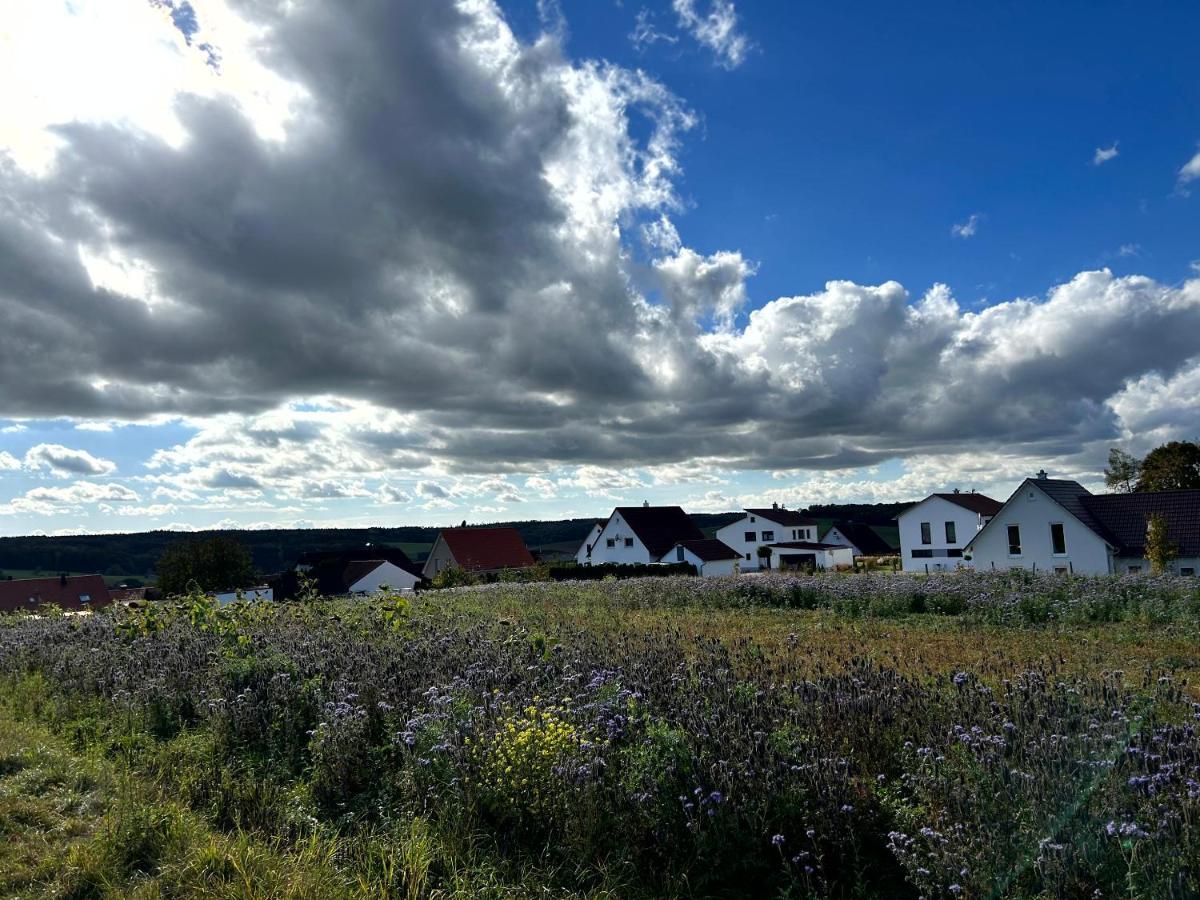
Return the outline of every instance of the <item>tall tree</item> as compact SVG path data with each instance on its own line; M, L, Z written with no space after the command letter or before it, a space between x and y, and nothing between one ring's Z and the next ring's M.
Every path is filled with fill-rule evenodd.
M1139 492L1154 492L1187 489L1200 489L1200 443L1184 441L1173 441L1152 450L1141 463L1140 473L1134 489Z
M187 593L193 582L202 591L217 591L249 587L258 581L249 552L241 543L232 538L218 535L206 540L187 540L174 542L166 547L156 566L158 586L164 597Z
M1132 492L1138 479L1142 463L1135 457L1113 446L1109 452L1108 465L1105 471L1105 483L1111 489L1118 492Z

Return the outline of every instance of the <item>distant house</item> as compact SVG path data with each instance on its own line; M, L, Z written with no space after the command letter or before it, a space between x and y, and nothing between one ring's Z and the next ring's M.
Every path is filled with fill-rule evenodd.
M771 553L764 561L764 568L779 570L833 570L841 566L849 567L853 565L853 553L849 547L814 541L786 541L768 545Z
M210 595L222 605L234 602L240 598L249 601L262 601L267 602L272 601L274 596L272 587L265 585L261 585L237 590L220 591Z
M967 545L1003 506L1001 502L979 493L958 491L933 494L910 507L897 516L901 545L902 570L913 572L926 572L971 567L972 563L964 555Z
M88 611L110 605L112 600L108 589L101 575L61 575L54 577L0 581L0 613L22 611L35 613L49 606L55 606L64 611Z
M575 555L576 562L580 565L586 565L590 564L592 551L604 527L605 522L601 521L594 524L588 535L580 546Z
M343 550L308 552L299 558L293 570L271 579L272 597L279 600L293 599L302 592L305 579L309 580L317 593L325 596L368 595L380 592L384 586L396 591L411 591L423 580L418 568L400 548L380 546L367 546Z
M824 543L850 548L854 557L874 557L893 556L898 550L871 526L861 522L841 522L828 527L819 540Z
M680 542L703 540L705 536L679 506L654 507L646 503L641 506L616 507L603 525L592 546L589 564L648 564L657 563Z
M677 542L659 561L665 563L688 563L694 566L698 575L704 577L740 574L741 554L718 539L696 539Z
M431 579L446 568L457 567L478 575L496 574L504 570L528 568L535 565L535 561L518 531L513 528L475 528L464 527L443 530L439 533L423 568L424 577Z
M1176 546L1178 557L1171 565L1171 571L1180 575L1195 575L1200 565L1200 490L1095 495L1073 480L1049 479L1044 471L1024 482L966 546L976 569L1032 569L1064 573L1091 574L1148 572L1151 567L1144 553L1148 519L1161 514L1167 525L1167 539Z
M143 586L133 588L123 586L115 588L109 588L110 600L115 604L127 605L140 603L146 599L148 588Z
M782 542L818 542L819 522L775 503L771 508L744 509L743 517L719 529L716 533L717 538L738 552L742 558L741 569L771 568L770 562L757 556L759 548Z

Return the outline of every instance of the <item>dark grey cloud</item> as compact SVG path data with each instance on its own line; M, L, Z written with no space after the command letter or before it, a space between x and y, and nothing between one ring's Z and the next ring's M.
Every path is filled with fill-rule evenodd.
M1110 399L1149 372L1168 381L1188 369L1200 326L1200 289L1088 272L1037 301L1015 301L978 313L962 313L942 288L916 299L894 283L871 287L835 282L810 295L774 300L733 330L753 267L736 252L703 257L684 247L666 247L663 259L642 259L624 236L672 210L677 142L692 120L679 101L645 77L604 65L570 63L553 40L518 45L493 7L428 0L364 0L342 5L243 0L237 7L263 31L258 48L264 63L305 90L283 142L260 136L235 99L179 96L176 112L188 138L176 144L126 126L72 123L57 128L64 146L49 174L34 177L0 155L0 416L117 417L247 415L224 432L236 454L216 443L189 451L210 488L246 489L313 471L417 471L433 462L452 472L520 471L558 462L618 466L706 459L751 468L837 468L906 455L1001 447L1049 452L1113 438L1121 426ZM320 421L274 422L256 415L307 397L348 398L406 418L344 432L341 446L323 440ZM79 249L137 260L154 273L152 302L94 286ZM641 108L657 124L649 141L634 143L622 117L626 107Z

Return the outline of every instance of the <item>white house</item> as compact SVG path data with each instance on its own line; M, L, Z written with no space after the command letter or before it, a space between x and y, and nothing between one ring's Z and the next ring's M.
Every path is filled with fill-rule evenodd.
M742 555L742 570L756 570L762 568L771 568L769 562L762 560L758 555L759 548L786 541L798 541L817 542L819 522L775 504L770 508L744 509L744 516L716 531L716 538Z
M679 541L665 554L659 559L661 563L689 563L695 567L698 574L703 577L736 575L740 573L742 555L718 539L701 539L695 540Z
M976 569L1030 569L1049 572L1091 574L1148 572L1151 566L1145 556L1145 538L1149 517L1160 514L1167 523L1167 539L1176 546L1178 557L1171 565L1172 573L1194 576L1200 566L1200 490L1095 495L1073 480L1049 479L1044 471L1034 478L1026 479L990 521L975 535L966 548Z
M840 566L851 567L854 557L852 548L814 541L787 541L769 545L771 552L763 568L779 570L803 570L807 569L832 571Z
M935 493L905 510L897 518L901 548L902 569L908 572L927 572L970 567L970 562L964 555L966 546L1003 506L1000 502L979 493L954 491L950 493Z
M603 525L593 544L589 564L650 564L662 561L662 557L679 542L702 540L706 537L679 506L652 507L647 503L639 507L616 507Z
M409 592L422 580L418 575L386 560L365 560L353 562L348 566L343 576L348 594L373 594L381 592L385 586L393 591Z
M223 605L239 600L239 594L242 599L249 601L273 601L273 591L271 587L265 585L238 590L217 592L211 596Z
M591 561L591 554L594 546L599 538L604 526L605 522L598 522L593 525L591 530L575 554L575 558L578 565L588 565Z

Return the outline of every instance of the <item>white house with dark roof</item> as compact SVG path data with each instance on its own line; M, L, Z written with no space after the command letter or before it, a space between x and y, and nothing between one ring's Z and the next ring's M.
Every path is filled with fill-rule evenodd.
M848 568L853 565L854 555L851 547L814 541L785 541L769 545L770 555L764 562L763 568L782 570L821 570L832 571L842 567Z
M740 574L742 555L718 539L696 539L677 542L669 551L660 558L661 563L688 563L694 566L701 577L724 576Z
M903 570L910 572L928 572L970 567L971 563L965 556L966 546L1002 507L1002 503L979 493L956 492L936 493L915 504L897 516Z
M1038 571L1081 574L1144 573L1151 569L1144 550L1149 517L1160 514L1167 523L1167 539L1176 546L1178 556L1169 569L1176 574L1194 576L1200 567L1200 490L1095 495L1073 480L1049 479L1044 471L1023 482L1003 506L973 538L966 547L976 569L1029 569Z
M603 530L605 523L602 521L594 524L588 535L578 549L575 555L575 559L578 565L589 565L591 562L591 556L593 549Z
M774 503L771 508L746 508L743 517L716 531L716 538L740 553L742 571L771 568L769 560L761 559L758 554L759 548L782 542L818 542L819 522Z
M645 502L642 506L616 507L603 525L592 546L589 564L657 564L678 542L702 540L706 537L679 506L654 507Z

